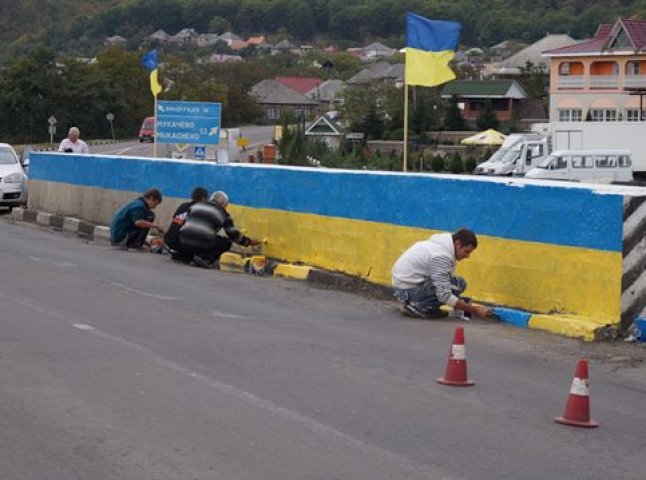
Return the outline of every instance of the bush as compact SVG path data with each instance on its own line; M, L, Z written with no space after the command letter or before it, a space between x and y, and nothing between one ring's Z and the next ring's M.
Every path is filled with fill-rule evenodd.
M431 163L431 170L434 172L443 172L445 169L445 159L439 156L436 156L432 158Z
M463 159L456 153L451 158L449 162L449 171L452 173L456 174L463 173L464 171L464 167L465 167Z
M391 138L391 132L389 130L385 130L382 134L382 140L390 140Z
M404 136L404 131L403 127L395 130L394 129L391 133L391 140L399 140L399 141L403 140ZM410 137L410 133L409 131L409 135Z
M474 157L467 157L464 163L466 172L473 173L477 165L477 163Z

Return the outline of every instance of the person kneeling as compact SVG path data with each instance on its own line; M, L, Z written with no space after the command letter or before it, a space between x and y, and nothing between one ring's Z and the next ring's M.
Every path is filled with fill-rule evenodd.
M226 209L228 202L228 197L224 192L218 191L213 194L207 203L197 203L191 206L185 222L179 232L179 240L181 251L186 252L193 255L193 261L195 265L204 268L217 268L221 255L230 249L233 242L245 246L254 246L260 243L256 240L245 236L240 233ZM218 235L219 230L224 230L227 238Z
M162 196L159 190L153 188L145 192L142 196L131 201L124 205L117 211L112 220L110 225L111 239L111 245L131 249L142 249L145 243L149 230L154 229L163 235L164 231L162 227L154 223L155 216L152 210L162 202Z
M392 268L392 284L395 298L401 302L403 315L421 318L446 317L448 313L440 309L440 305L449 305L455 309L482 317L490 315L490 308L480 305L474 305L459 297L466 288L466 281L461 277L455 276L454 272L457 262L468 258L477 246L477 237L471 230L461 229L452 234L446 233L432 235L428 240L417 242L402 254Z

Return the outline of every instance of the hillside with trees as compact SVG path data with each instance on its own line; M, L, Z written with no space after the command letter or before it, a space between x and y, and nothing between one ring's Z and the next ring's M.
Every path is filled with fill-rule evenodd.
M0 4L0 60L6 61L20 54L28 53L38 46L79 55L90 55L99 50L105 37L119 35L127 39L129 48L136 49L147 36L160 28L172 34L185 27L191 27L200 32L220 33L230 30L245 36L261 33L303 41L333 41L343 46L359 45L377 39L395 46L403 45L404 13L410 10L431 18L458 20L464 25L461 40L463 45L487 47L509 38L531 43L549 32L568 33L575 38L584 38L592 35L599 23L614 21L618 16L646 18L646 0L457 0L449 1L427 0L259 0L78 0L4 0Z

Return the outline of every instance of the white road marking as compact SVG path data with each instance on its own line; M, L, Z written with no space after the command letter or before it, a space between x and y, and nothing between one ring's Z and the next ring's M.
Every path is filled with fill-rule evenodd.
M86 333L117 343L141 354L150 360L177 373L193 378L216 391L230 395L246 403L293 422L317 434L331 438L350 448L357 450L387 462L391 462L404 469L427 475L435 480L458 480L458 477L447 474L439 466L423 464L393 452L366 442L360 439L344 433L331 426L287 408L278 405L273 402L231 385L203 375L166 359L148 348L120 337L93 328Z
M178 301L183 299L180 297L164 295L151 292L147 292L130 287L119 282L113 281L106 278L95 276L91 276L89 277L102 283L106 283L110 285L118 288L127 292L137 295L149 298L153 298L159 300L174 301Z
M213 310L209 313L215 317L233 319L251 319L251 317L240 315L228 313Z
M74 327L81 330L95 330L95 328L90 325L82 324L73 324L73 328Z

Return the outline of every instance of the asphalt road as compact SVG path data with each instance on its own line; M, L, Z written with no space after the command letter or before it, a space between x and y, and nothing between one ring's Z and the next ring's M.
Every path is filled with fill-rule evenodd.
M152 143L141 143L137 140L130 140L114 144L98 145L90 146L90 152L94 154L111 155L121 155L145 157L153 157L154 153ZM248 139L250 143L246 150L246 154L255 154L258 149L263 145L271 142L274 132L274 126L247 126L245 127L240 127L241 134ZM168 144L157 144L157 157L168 157L172 152L177 151L175 145ZM186 158L193 158L194 152L194 145L188 145L184 151ZM207 146L207 158L215 158L215 146Z
M317 289L300 282L205 270L175 264L162 256L112 250L31 226L10 225L0 218L0 237L3 249L0 265L0 476L4 480L146 480L465 479L644 479L646 372L642 346L633 344L589 344L485 321L465 322L470 377L477 383L472 388L451 388L434 383L444 372L455 321L424 322L400 318L393 304L342 292ZM554 424L553 417L562 414L577 359L583 354L591 359L592 417L602 424L597 430L582 430Z

